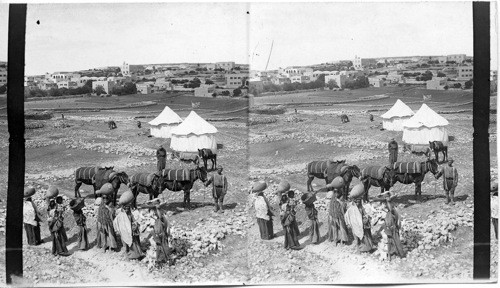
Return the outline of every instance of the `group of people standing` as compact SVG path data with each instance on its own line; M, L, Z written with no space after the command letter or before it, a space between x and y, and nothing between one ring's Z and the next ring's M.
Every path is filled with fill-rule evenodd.
M330 191L327 198L331 198L328 210L328 226L327 239L337 245L345 245L349 243L351 238L355 242L357 251L362 252L372 252L375 248L372 233L371 217L365 210L361 196L351 199L354 203L349 203L343 200L341 190L336 189ZM300 233L296 217L299 202L295 197L295 191L288 189L282 192L278 191L280 199L280 218L284 233L284 249L298 250L302 248L299 242ZM393 256L406 257L400 240L401 218L392 203L393 198L388 194L384 201L386 214L382 226L387 237L387 249L389 257ZM259 182L252 188L252 192L256 194L254 205L261 238L266 241L274 238L273 223L272 219L274 215L268 200L264 194L267 184L263 182ZM309 243L314 244L320 243L318 212L314 204L316 200L316 192L304 193L300 198L310 223L309 230Z
M118 234L129 259L139 259L146 255L141 246L139 220L141 216L138 210L131 207L130 203L121 205L116 208L112 205L112 197L103 195L95 200L96 230L96 246L105 251L119 251L118 242ZM52 255L68 256L68 239L64 225L64 215L67 206L72 209L75 222L78 227L76 249L81 250L87 250L91 247L88 238L88 230L86 224L86 217L82 209L86 206L83 198L71 199L68 205L64 205L63 197L57 196L52 199L47 198L47 222L52 240ZM156 208L156 218L151 237L156 244L156 259L159 263L168 261L171 250L168 245L170 236L168 218L157 205ZM44 242L41 238L40 227L43 216L39 211L31 197L34 193L34 189L30 188L32 192L29 196L25 197L23 221L29 245L39 245Z

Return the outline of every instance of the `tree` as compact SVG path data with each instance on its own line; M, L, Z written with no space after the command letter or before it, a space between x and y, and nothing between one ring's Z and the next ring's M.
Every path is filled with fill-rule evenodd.
M377 63L376 67L377 65L377 68L383 68L385 65L382 63Z
M48 95L53 96L62 96L62 95L61 91L57 88L52 88L48 91Z
M437 75L437 77L446 77L446 74L442 73L443 72L438 72Z
M473 81L472 79L464 83L464 88L466 89L470 89L473 85Z
M215 91L212 95L213 98L214 96L214 99L217 95L217 93Z
M454 88L461 88L461 83L455 83L454 86Z
M240 96L242 93L241 89L237 88L233 90L233 96L236 97Z
M320 74L317 79L316 81L322 82L324 86L325 82L325 74Z
M206 79L205 84L210 85L214 84L214 82L212 80L208 79Z
M131 82L127 82L126 84L125 82L123 89L123 93L124 95L135 94L137 93L137 89L136 84L135 84Z
M445 89L443 90L448 90L449 88L447 85L443 87Z
M333 90L333 88L338 88L338 86L334 80L332 79L330 79L327 84L328 88L331 90Z
M106 94L106 92L102 85L98 85L96 88L93 92L98 96L100 96L102 94Z
M230 92L227 90L225 90L220 93L224 96L230 96Z

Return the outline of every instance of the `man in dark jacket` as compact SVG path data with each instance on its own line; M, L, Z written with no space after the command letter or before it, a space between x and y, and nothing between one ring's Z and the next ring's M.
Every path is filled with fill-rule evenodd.
M450 204L450 197L452 206L454 203L454 195L455 189L458 183L458 173L456 168L452 166L454 160L450 158L448 160L448 166L445 166L441 168L439 172L435 175L436 179L440 179L438 178L443 175L443 187L446 193L446 195L447 199L446 204Z
M227 179L225 175L222 175L222 170L224 169L220 166L217 166L217 174L213 174L209 180L205 183L205 187L206 187L211 184L213 184L212 193L213 199L214 197L215 207L214 212L216 212L220 209L222 212L223 208L223 201L227 191Z
M166 150L162 147L164 146L160 145L156 152L157 162L157 170L160 171L164 169L165 169L166 163Z
M396 139L392 138L388 145L389 155L389 162L391 165L397 162L398 152L398 143L394 140Z

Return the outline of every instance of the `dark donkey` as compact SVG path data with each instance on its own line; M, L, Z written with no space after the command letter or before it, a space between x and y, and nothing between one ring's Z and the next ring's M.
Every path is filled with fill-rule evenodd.
M154 198L158 198L159 194L161 194L163 190L163 180L161 176L161 172L157 172L155 173L137 173L130 176L130 188L134 196L133 206L136 207L136 203L137 197L139 193L149 194L149 200L153 200Z
M393 185L395 180L395 172L390 165L387 166L369 166L361 170L361 175L360 179L364 186L364 200L368 203L368 192L371 186L380 187L381 189L381 195L384 191L388 191Z
M214 170L217 165L217 154L212 151L211 149L204 148L202 149L198 149L199 155L199 157L203 159L205 169L209 169L207 167L207 161L210 160L212 161L212 166L211 170Z
M96 190L100 189L105 183L111 183L114 189L113 198L114 204L116 204L117 193L119 189L121 184L128 184L129 180L128 175L124 172L117 172L112 169L115 167L101 167L97 166L95 167L82 167L78 168L75 172L75 197L81 197L79 190L82 184L92 185L94 190L94 197L97 198Z
M325 179L326 184L331 183L336 176L341 176L344 180L344 186L342 190L344 198L347 198L348 189L353 177L359 178L361 176L360 169L355 165L350 166L350 165L345 164L345 160L335 162L329 161L315 161L308 163L307 168L307 174L308 178L307 185L307 191L313 191L311 183L315 177L321 179Z
M421 184L427 172L431 172L435 176L438 172L438 165L435 159L431 159L424 162L397 162L393 164L393 168L395 172L395 179L394 183L399 182L403 184L410 184L415 183L415 197L421 196Z
M443 154L443 161L441 162L446 162L448 159L448 148L443 142L439 141L429 141L429 145L430 149L434 152L436 161L439 163L439 152L442 152Z
M161 171L161 176L163 180L163 187L175 192L180 191L184 191L183 207L190 209L190 191L192 188L195 181L199 180L203 182L207 182L207 170L203 167L197 167L194 169L165 169Z

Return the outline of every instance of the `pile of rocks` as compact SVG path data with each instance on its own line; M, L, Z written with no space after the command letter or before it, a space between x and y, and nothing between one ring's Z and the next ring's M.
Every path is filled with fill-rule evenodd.
M55 121L53 125L54 128L67 128L72 126L67 123L67 122L59 120L60 121Z
M33 122L27 122L25 125L25 129L39 129L44 127L45 126L43 122L37 121Z
M270 116L268 117L250 117L248 121L248 124L251 125L268 124L274 123L277 122L277 118L275 117Z

